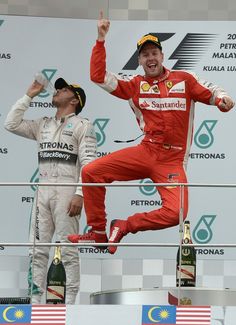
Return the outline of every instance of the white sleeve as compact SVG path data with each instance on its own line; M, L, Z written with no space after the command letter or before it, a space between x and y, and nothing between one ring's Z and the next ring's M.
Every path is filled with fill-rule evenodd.
M32 99L27 95L25 95L17 101L12 107L7 116L4 125L5 129L15 134L31 139L35 140L37 135L38 125L37 121L31 120L27 120L23 119L25 113L29 106Z

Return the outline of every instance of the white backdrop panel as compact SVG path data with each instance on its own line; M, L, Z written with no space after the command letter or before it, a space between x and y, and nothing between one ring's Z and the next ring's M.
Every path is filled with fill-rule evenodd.
M44 70L53 83L58 77L63 77L70 82L78 82L87 92L87 103L81 115L87 117L94 123L99 140L98 157L131 144L114 144L115 139L125 140L134 138L140 134L135 118L126 102L110 96L89 80L89 63L91 50L96 38L96 21L90 20L58 19L2 16L0 28L1 106L0 127L1 143L0 147L1 159L0 182L27 182L37 180L37 156L35 143L8 133L3 126L7 113L16 100L23 96L37 71ZM159 33L167 39L163 42L165 57L165 66L179 68L190 58L196 60L187 68L194 70L199 76L222 86L235 99L234 85L236 48L235 22L196 22L170 21L163 22L149 21L112 21L106 44L107 48L107 69L117 73L132 74L142 73L136 60L132 58L130 69L124 68L134 54L137 40L144 34L151 32ZM234 140L236 111L224 114L214 107L210 107L197 103L196 108L194 138L188 166L188 178L190 183L236 183L234 170L236 163L236 156ZM190 201L189 218L191 222L194 241L198 243L235 243L235 224L234 207L235 189L209 188L190 188ZM34 192L30 187L1 187L1 217L0 242L27 242L29 218ZM160 206L160 197L153 191L144 191L137 187L108 188L107 195L108 226L112 218L124 218L136 212L154 209ZM179 242L178 227L159 231L150 231L127 236L123 241L132 242ZM177 249L133 248L121 248L117 251L116 258L142 257L149 258L175 258ZM25 117L32 118L55 113L54 109L49 107L51 100L50 95L46 93L35 99ZM198 250L200 256L210 258L234 258L234 250L221 248ZM82 248L81 253L89 257L100 254L95 250ZM7 248L0 254L15 254L15 248ZM81 232L87 226L84 213L81 220ZM103 252L102 256L112 258ZM22 248L23 252L27 253L27 248ZM200 49L198 44L203 45Z

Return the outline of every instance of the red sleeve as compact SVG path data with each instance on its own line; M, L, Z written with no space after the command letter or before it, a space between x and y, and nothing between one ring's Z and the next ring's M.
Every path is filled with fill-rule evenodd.
M227 95L227 94L224 89L210 82L205 80L201 80L195 75L196 76L191 75L190 83L190 87L192 95L192 98L196 101L202 102L209 105L214 105L218 107L220 111L225 112L226 110L221 108L218 106L220 101L222 97Z
M95 45L92 50L92 53L90 63L90 77L93 82L99 83L103 83L105 78L106 70L106 54L105 47L104 45L105 41L99 41L97 40Z
M123 77L115 74L106 70L106 52L104 44L106 42L97 40L95 45L93 48L90 63L90 76L91 80L97 84L102 88L111 94L115 96L126 100L130 99L133 95L135 91L135 79L132 77Z
M210 89L202 84L195 76L189 75L189 89L190 89L193 100L196 101L201 102L209 105L212 97L212 93Z

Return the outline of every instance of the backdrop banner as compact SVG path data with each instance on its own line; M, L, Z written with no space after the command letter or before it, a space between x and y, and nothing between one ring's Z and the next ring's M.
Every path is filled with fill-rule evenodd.
M3 125L8 112L17 99L24 95L38 71L42 71L52 83L60 76L71 83L78 83L85 89L87 96L87 103L81 115L90 119L95 126L98 142L98 157L133 144L116 144L114 140L126 140L135 138L141 134L134 116L127 103L108 94L91 82L89 76L90 55L97 36L96 20L87 20L1 16L0 21L1 110L0 114L0 128L1 142L0 147L1 161L0 182L33 182L38 180L36 143L7 132ZM222 86L234 99L236 45L235 22L212 22L208 21L199 23L187 21L112 21L106 42L107 54L107 69L121 75L139 74L143 72L137 62L136 42L143 35L149 32L158 34L162 42L165 60L164 64L167 68L192 70L201 78ZM190 183L198 183L231 184L235 182L236 151L234 141L236 110L231 111L227 114L222 113L215 107L197 103L195 114L195 125L188 169L188 179ZM191 222L191 230L194 243L207 244L231 244L235 242L235 232L236 224L234 204L236 188L204 187L190 188L190 205L188 217ZM0 229L0 242L28 242L29 221L35 188L28 186L0 186L2 225ZM154 210L161 206L161 201L155 187L146 187L108 187L106 200L108 225L113 218L124 219L137 212ZM174 227L166 230L141 232L134 235L130 234L124 238L124 242L151 243L179 243L179 227ZM148 247L128 248L121 247L117 251L115 258L175 258L177 249ZM33 99L30 109L26 113L26 118L36 118L47 115L55 115L55 110L51 104L51 94L47 90ZM234 249L221 247L197 248L199 258L216 259L234 259ZM114 258L106 252L100 253L96 248L83 248L79 249L82 256L91 257ZM19 253L19 249L6 247L0 254L14 255ZM81 232L86 231L86 219L84 212L81 218ZM136 180L135 183L142 184L151 180ZM27 254L28 248L21 248L20 253ZM140 138L133 143L140 143Z

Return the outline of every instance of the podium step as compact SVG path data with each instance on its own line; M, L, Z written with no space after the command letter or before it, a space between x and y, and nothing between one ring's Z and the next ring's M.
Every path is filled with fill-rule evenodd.
M195 305L227 306L236 306L236 290L234 289L202 288L194 287L182 287L179 289L175 287L170 287L166 288L154 288L148 289L142 288L119 290L113 290L97 292L90 294L90 304L109 304L132 305L144 305L159 304L163 305L167 304L176 305Z

